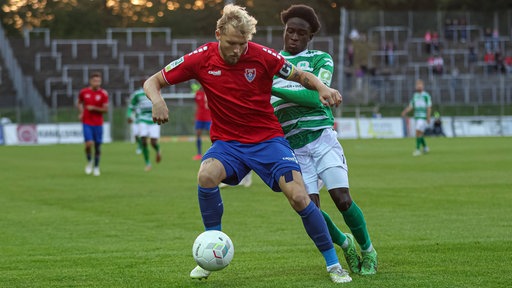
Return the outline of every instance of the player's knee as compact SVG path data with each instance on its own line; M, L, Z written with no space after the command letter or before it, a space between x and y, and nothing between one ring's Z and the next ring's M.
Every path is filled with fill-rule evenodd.
M330 195L338 209L338 210L343 211L345 211L349 209L352 203L351 194L350 196L349 189L347 188L335 188L330 190L329 191Z
M95 155L100 155L101 153L101 143L96 143L94 144L95 150Z
M212 188L216 186L220 183L220 181L210 173L200 171L198 174L197 181L198 179L198 185L205 188Z
M306 189L296 189L290 193L287 194L290 204L296 211L300 211L306 208L310 201L311 201L308 195L305 190Z

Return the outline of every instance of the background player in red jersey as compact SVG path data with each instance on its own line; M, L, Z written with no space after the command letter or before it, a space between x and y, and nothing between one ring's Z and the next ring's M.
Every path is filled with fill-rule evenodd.
M85 173L89 175L89 174L93 173L94 176L100 176L99 161L100 163L100 149L103 139L103 114L108 111L108 93L100 87L102 82L101 75L100 73L91 73L89 80L89 87L83 88L79 93L77 105L79 112L79 118L83 124L83 132L85 144L85 151L87 160L87 164L85 168ZM95 150L93 162L91 154L93 145Z
M195 92L195 101L196 105L195 120L196 142L197 154L193 158L193 160L201 160L202 156L202 136L203 130L209 132L211 124L211 117L206 94L205 94L204 90L200 84L195 83L191 85L191 87L193 92Z
M341 101L341 94L336 90L328 87L312 74L298 69L273 50L250 41L256 30L257 21L240 6L229 4L224 7L222 18L218 20L215 34L218 41L205 44L194 51L174 61L148 79L143 86L153 105L153 121L159 124L169 121L168 108L160 93L163 87L194 79L198 80L205 90L212 118L210 137L213 144L204 155L198 174L198 197L203 223L206 230L221 230L221 220L224 208L218 185L222 182L229 184L237 184L249 171L254 170L270 188L277 192L282 191L295 211L299 214L307 233L323 256L325 260L328 273L334 283L351 282L351 277L341 267L324 219L319 209L310 199L306 191L298 163L277 119L270 101L272 84L274 75L300 83L306 88L318 91L320 101L325 105L338 105ZM207 277L212 273L198 266L190 272L191 278L200 279Z

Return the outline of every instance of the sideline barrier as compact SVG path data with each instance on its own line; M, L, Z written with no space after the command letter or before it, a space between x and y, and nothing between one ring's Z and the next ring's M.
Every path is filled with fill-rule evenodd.
M84 140L81 123L63 123L61 124L11 124L3 125L3 139L5 145L33 145L56 144L60 144L83 143ZM110 123L103 123L103 143L112 143L112 138L110 132Z
M353 139L360 138L364 139L373 138L391 138L414 137L415 131L414 118L401 119L397 117L395 118L335 118L335 129L340 139ZM441 117L442 125L444 134L448 137L455 137L512 136L512 116L472 116L468 117ZM429 126L432 127L433 121L433 117Z

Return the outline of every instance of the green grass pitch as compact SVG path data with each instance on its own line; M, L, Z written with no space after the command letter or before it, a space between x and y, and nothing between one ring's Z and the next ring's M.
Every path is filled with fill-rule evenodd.
M234 241L235 255L230 266L202 281L189 279L189 272L195 266L191 250L194 238L203 230L197 201L196 176L199 162L190 160L195 151L194 143L168 142L162 144L164 158L162 163L154 164L151 172L145 173L141 155L136 155L134 143L104 144L100 177L86 176L83 171L85 163L82 145L71 145L0 147L0 287L332 287L321 256L305 233L302 223L282 194L271 192L256 175L251 188L233 187L223 190L224 206L223 229ZM351 192L353 198L363 210L373 242L379 254L379 273L370 277L353 276L353 282L337 286L357 287L511 287L512 280L512 138L426 138L432 153L413 158L414 139L374 140L346 140L342 142L349 163ZM344 232L349 230L324 189L322 205ZM337 246L342 265L346 266L341 251Z

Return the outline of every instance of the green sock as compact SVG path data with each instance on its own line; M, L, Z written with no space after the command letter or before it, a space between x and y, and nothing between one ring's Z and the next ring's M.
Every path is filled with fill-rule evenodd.
M160 151L160 147L159 143L155 143L157 144L153 145L153 147L157 153Z
M420 137L417 137L416 140L416 150L419 150L420 148L421 142Z
M142 152L146 165L149 165L150 164L149 157L149 150L147 145L143 145L142 148Z
M424 137L422 137L424 136L420 137L420 144L424 147L426 147L426 142Z
M140 137L136 137L137 148L142 151L142 142Z
M352 203L348 210L341 212L344 218L345 222L351 231L362 250L367 250L371 246L371 242L367 228L364 216L360 208L355 204L357 203L353 202Z
M333 242L341 247L346 240L347 238L345 234L341 232L337 226L335 225L330 217L325 211L321 210L323 216L327 224L327 226Z

